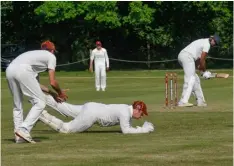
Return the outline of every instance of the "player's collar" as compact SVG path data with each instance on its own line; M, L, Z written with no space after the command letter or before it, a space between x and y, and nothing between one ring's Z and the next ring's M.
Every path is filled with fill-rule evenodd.
M133 114L133 108L131 104L129 107L131 118Z

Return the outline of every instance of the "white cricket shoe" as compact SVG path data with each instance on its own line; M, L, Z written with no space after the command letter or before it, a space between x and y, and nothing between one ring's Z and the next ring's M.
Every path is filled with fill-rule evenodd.
M96 91L100 91L100 88L96 88Z
M22 138L18 136L15 134L15 143L19 144L20 143L26 143L28 141L26 141Z
M197 106L202 107L207 107L207 103L205 102L199 102L198 101Z
M178 105L180 107L192 107L194 105L191 103L185 103L179 102Z
M105 88L102 88L102 91L105 91Z
M32 138L28 131L26 130L28 129L23 128L19 128L15 133L16 135L22 138L26 141L32 143L36 143Z

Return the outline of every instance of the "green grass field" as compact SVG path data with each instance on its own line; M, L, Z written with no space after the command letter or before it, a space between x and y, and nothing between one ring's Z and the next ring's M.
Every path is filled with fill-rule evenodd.
M88 132L67 135L57 133L42 123L38 122L31 133L32 137L39 143L35 144L17 144L13 143L12 99L4 77L4 73L2 73L1 86L1 104L2 108L1 113L1 126L2 166L79 166L81 165L92 166L96 165L101 166L167 166L233 166L233 84L232 71L228 71L232 76L227 79L213 79L207 80L201 79L203 89L208 105L206 108L196 107L188 108L164 109L164 75L165 71L152 71L120 72L115 71L108 73L107 86L107 92L96 92L94 86L94 79L91 74L83 72L71 73L62 72L57 74L57 78L63 88L70 88L68 103L81 104L90 101L106 103L131 103L135 100L144 100L148 105L149 116L139 120L134 120L133 125L142 125L145 119L156 125L156 131L150 134L126 135L121 134L119 126L103 128L94 125ZM178 80L179 96L180 94L183 81L183 76L180 71L176 71L180 74ZM24 108L24 113L27 114L31 106L25 97ZM60 115L51 109L47 108L50 112L66 121L72 120ZM40 78L43 84L48 85L48 79L45 75ZM196 103L192 95L190 102Z

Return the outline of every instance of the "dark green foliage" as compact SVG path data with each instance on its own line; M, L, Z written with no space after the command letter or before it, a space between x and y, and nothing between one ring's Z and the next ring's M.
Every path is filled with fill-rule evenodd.
M216 2L212 1L206 2L172 2L148 2L134 1L126 2L112 1L74 2L70 1L64 2L53 1L37 2L11 2L5 1L1 3L2 9L2 34L1 36L2 44L15 44L22 45L26 50L38 48L41 41L47 39L54 41L57 46L59 51L58 58L58 63L63 63L72 62L88 58L90 50L94 48L94 44L96 40L101 40L108 52L110 57L120 59L148 61L153 60L163 60L176 59L180 50L195 39L208 37L217 32L221 38L221 46L210 50L210 56L233 59L233 3L225 1ZM152 65L139 64L138 68L173 68L178 67L177 61L173 64L159 63ZM219 67L232 67L232 63L225 63L229 61L221 61ZM208 67L215 68L217 61L209 60ZM126 64L118 64L113 62L116 69L123 68ZM134 68L130 64L128 68ZM87 61L83 64L87 66Z

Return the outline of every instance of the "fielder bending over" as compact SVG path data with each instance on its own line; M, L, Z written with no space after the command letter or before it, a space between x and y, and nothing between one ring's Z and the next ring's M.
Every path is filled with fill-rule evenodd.
M66 123L59 119L51 115L46 111L44 110L39 119L43 122L48 125L55 130L61 133L69 133L82 132L87 130L95 124L98 124L103 127L112 126L120 124L121 129L123 134L138 133L146 133L153 132L154 128L153 124L149 122L145 122L142 127L137 126L136 128L131 126L131 120L132 118L136 119L140 119L143 115L148 115L146 106L144 102L140 101L135 101L132 105L120 104L106 104L91 102L86 103L83 105L74 105L66 103L67 102L57 103L52 97L48 95L47 100L48 105L58 111L62 114L74 118L72 121Z
M47 87L39 84L36 78L38 74L48 69L50 84L57 93L62 102L67 99L67 95L60 88L58 83L55 78L56 58L54 54L55 50L55 47L53 43L49 41L41 43L41 50L29 51L21 54L10 63L6 70L6 76L9 88L13 96L13 102L14 106L13 111L13 117L14 125L15 139L16 143L25 140L29 142L34 143L31 137L30 132L46 105L46 97L43 92L51 93L50 92ZM31 99L33 105L27 116L23 122L23 94L27 96Z
M106 87L106 71L109 71L109 60L108 55L106 49L102 47L102 45L100 41L97 41L96 44L96 48L93 50L92 51L90 59L90 66L89 68L90 72L93 72L93 62L94 60L95 72L95 82L96 90L99 91L101 87L102 91L105 91Z
M196 40L190 44L181 51L178 56L178 60L184 71L184 82L182 96L178 104L178 106L186 107L187 106L192 106L194 105L188 102L192 92L195 96L197 101L197 106L207 106L203 93L200 82L200 78L199 77L196 73L196 64L194 63L197 63L197 68L203 73L203 77L207 77L206 67L205 63L206 57L210 49L210 46L214 46L219 44L220 40L220 38L218 35L214 35L209 38L200 39Z

